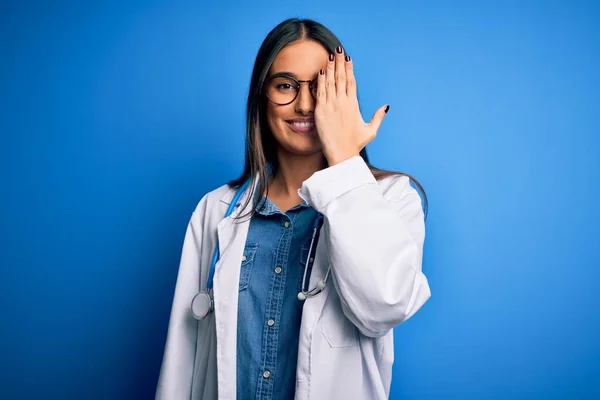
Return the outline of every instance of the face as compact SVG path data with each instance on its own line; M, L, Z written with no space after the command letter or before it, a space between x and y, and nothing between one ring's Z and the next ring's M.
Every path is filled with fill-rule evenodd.
M314 119L315 99L311 93L310 82L302 82L296 99L289 104L279 105L267 100L267 121L272 132L279 145L279 150L297 155L310 155L321 152L322 147L315 128ZM309 40L303 40L290 43L279 52L274 61L268 75L267 79L274 75L288 75L299 81L312 81L315 85L319 70L326 67L329 53L320 43ZM277 91L283 99L286 95L286 91L292 90L285 79L278 78L270 88Z

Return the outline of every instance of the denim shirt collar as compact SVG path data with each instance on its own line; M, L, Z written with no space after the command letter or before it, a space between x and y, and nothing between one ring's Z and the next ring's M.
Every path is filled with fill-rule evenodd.
M283 214L283 210L282 212L277 205L272 202L266 195L263 195L262 198L257 207L257 212L262 215L267 216L275 214ZM303 207L311 207L304 199L301 203L289 209L288 211L299 209Z

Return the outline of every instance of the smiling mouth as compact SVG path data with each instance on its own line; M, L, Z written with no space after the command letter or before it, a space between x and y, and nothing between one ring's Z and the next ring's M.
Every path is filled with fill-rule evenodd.
M314 120L310 121L286 121L289 126L295 131L301 133L316 133L315 125Z

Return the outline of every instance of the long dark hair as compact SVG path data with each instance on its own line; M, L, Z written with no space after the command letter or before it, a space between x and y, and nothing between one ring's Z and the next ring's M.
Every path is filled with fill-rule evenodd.
M277 143L266 122L266 101L263 92L264 84L271 66L279 51L292 42L299 40L312 40L318 42L333 54L335 48L342 45L340 41L328 28L313 20L292 18L284 21L275 27L267 36L260 47L254 64L247 101L245 166L242 175L227 183L230 187L236 189L249 179L259 175L259 180L256 191L253 184L248 185L249 194L242 209L246 207L250 201L254 202L252 209L246 216L254 214L262 196L256 196L256 194L265 192L270 174L277 170ZM370 164L366 147L359 154L368 166L376 180L395 175L403 175L409 177L419 189L423 196L425 215L428 207L427 197L421 184L413 177L406 173L379 169ZM268 168L271 163L271 172Z

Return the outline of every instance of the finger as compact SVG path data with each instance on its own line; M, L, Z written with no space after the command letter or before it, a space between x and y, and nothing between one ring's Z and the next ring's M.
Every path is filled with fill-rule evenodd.
M327 100L331 100L334 99L336 94L335 90L335 56L332 54L330 54L326 69L326 82Z
M335 73L336 93L338 96L342 95L346 96L346 75L344 63L344 51L341 46L336 47L335 64Z
M317 104L322 102L326 102L327 98L326 84L326 80L325 69L321 69L319 72L317 80Z
M345 60L346 84L346 93L349 98L356 99L357 95L356 82L354 74L353 63L349 55L346 55Z
M380 107L374 114L371 120L368 125L377 132L379 128L390 107L389 105L385 105L385 106Z

